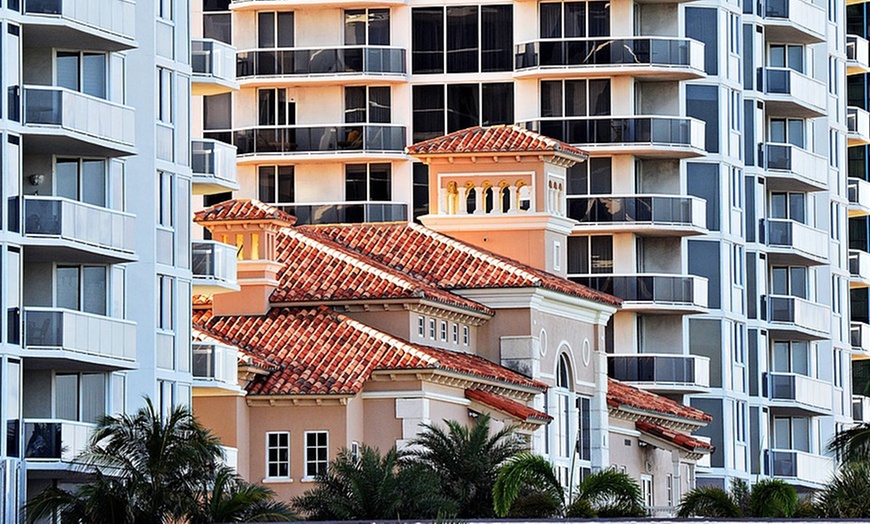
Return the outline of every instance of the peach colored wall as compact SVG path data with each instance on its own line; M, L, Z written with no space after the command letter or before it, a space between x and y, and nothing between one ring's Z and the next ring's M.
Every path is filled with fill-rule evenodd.
M363 442L384 452L393 447L402 434L402 421L396 417L395 399L385 398L387 399L364 399L366 416L363 421L364 431Z
M501 230L461 231L444 231L450 236L486 250L497 253L533 267L546 268L549 242L543 228L535 230Z
M477 338L478 349L477 354L497 363L501 363L500 345L502 336L518 336L531 335L531 313L529 309L498 309L492 319L478 328Z
M193 396L193 411L199 422L214 433L221 441L224 446L237 448L238 452L237 472L245 479L250 479L250 462L248 453L250 449L248 429L249 424L248 409L244 397L238 396Z
M344 314L373 328L400 338L404 340L409 340L411 319L408 311L400 310L384 310L378 306L373 306L374 310L366 311L353 311L345 312ZM396 305L395 309L402 306Z

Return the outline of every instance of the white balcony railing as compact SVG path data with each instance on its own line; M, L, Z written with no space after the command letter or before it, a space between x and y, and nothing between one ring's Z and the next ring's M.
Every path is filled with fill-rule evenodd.
M219 344L194 342L192 346L193 358L193 377L197 380L210 380L231 385L237 384L238 366L238 353L235 348Z
M830 310L827 306L796 297L790 296L767 295L766 299L769 308L768 319L773 326L789 329L797 329L812 332L820 335L830 333L830 325L831 315Z
M824 83L809 77L804 74L792 69L780 67L766 67L758 69L759 79L759 85L769 98L770 102L779 102L798 103L804 106L812 112L824 114L827 101L827 91Z
M191 39L191 66L193 74L193 82L213 79L230 83L235 83L236 75L236 51L235 47L213 39Z
M826 13L824 9L807 0L765 0L764 4L765 8L764 15L766 24L772 22L780 24L791 30L799 31L816 40L823 39L826 27Z
M857 35L849 34L846 37L846 45L847 67L849 74L855 74L870 71L870 43L869 41Z
M849 249L849 267L852 283L852 287L867 287L870 283L870 253L863 250L853 249Z
M55 419L24 419L24 457L29 461L54 462L59 461L70 462L87 447L91 433L96 426L95 424Z
M830 240L828 234L824 231L790 219L766 219L766 242L769 247L787 250L818 260L826 260L828 256L828 251Z
M771 372L767 374L768 380L768 397L774 401L787 401L790 405L795 404L819 411L829 411L832 407L832 388L830 383L818 379L795 373Z
M852 415L854 423L866 423L870 422L870 398L860 395L853 395L852 400Z
M849 202L849 213L850 217L863 216L870 214L870 182L859 178L849 177L847 190Z
M572 196L567 199L568 216L580 222L584 227L597 225L606 227L621 226L632 228L639 226L686 227L706 229L706 201L697 197L673 195L648 195L596 195Z
M850 325L850 339L853 350L858 352L870 354L870 324L852 321Z
M834 462L832 458L806 452L793 450L772 449L767 451L767 462L765 466L766 474L784 478L789 478L816 485L821 485L829 481L834 471Z
M210 240L211 241L196 241L192 243L192 272L195 279L212 283L233 286L237 285L237 248L224 243Z
M60 197L46 196L25 196L24 201L24 234L29 237L56 238L84 245L92 246L129 255L133 255L136 244L135 239L135 219L134 215Z
M659 354L609 354L608 359L608 375L616 380L652 386L668 386L708 388L710 375L710 359L706 357L691 355Z
M604 149L613 147L628 148L642 148L646 147L676 149L690 149L702 152L705 146L705 122L691 117L651 116L635 116L550 117L524 121L518 123L529 129L562 141L593 149Z
M56 17L89 27L112 35L116 35L125 40L133 40L135 33L135 2L123 0L110 0L99 2L94 2L87 0L24 0L24 13L28 15Z
M214 139L193 139L191 146L191 165L194 184L207 184L224 186L230 188L238 188L238 183L236 161L236 147Z
M98 357L135 361L137 353L136 323L130 321L60 308L41 308L29 307L24 310L25 347L29 350L59 350L70 351Z
M58 87L24 86L24 123L29 126L47 126L56 127L72 132L133 148L135 141L135 117L133 108L81 93Z
M761 164L767 171L770 178L779 177L796 178L810 185L820 188L825 187L828 182L828 162L827 158L791 144L777 143L764 143L761 149Z

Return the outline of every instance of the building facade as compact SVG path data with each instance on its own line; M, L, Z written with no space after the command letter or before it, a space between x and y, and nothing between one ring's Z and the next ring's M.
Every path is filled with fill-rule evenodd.
M123 0L24 2L9 0L0 5L0 76L3 94L0 104L0 167L3 208L0 212L0 266L2 270L0 357L1 416L6 435L1 444L0 506L2 522L18 522L21 502L47 486L75 483L70 461L82 450L99 416L136 411L149 396L164 413L173 404L191 402L190 303L191 292L190 217L191 209L190 126L191 75L189 22L191 14L188 2L130 2Z
M698 482L726 486L732 478L780 477L803 489L817 489L834 468L824 446L840 425L852 423L851 367L856 330L846 293L863 281L851 277L847 229L861 205L849 203L846 169L864 149L866 114L846 109L847 72L866 71L866 43L846 34L846 8L840 3L802 0L657 2L622 0L607 2L492 1L460 4L417 0L346 2L227 0L203 3L194 16L193 31L236 47L238 91L199 100L204 137L234 145L238 151L237 197L257 198L295 215L301 224L415 219L429 212L435 198L426 162L406 156L404 146L474 126L516 123L589 151L591 159L568 170L563 185L566 218L573 221L566 241L564 275L625 300L605 333L609 376L692 405L713 415L714 422L700 431L718 448L709 465L698 469ZM456 205L436 213L484 214L505 223L505 207L480 200L485 186L457 187ZM204 206L231 196L219 194L203 199ZM867 29L849 26L851 34L863 38Z

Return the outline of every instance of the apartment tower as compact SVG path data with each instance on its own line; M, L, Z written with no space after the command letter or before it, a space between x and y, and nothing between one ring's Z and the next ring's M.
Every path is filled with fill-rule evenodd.
M76 481L70 461L85 445L98 417L134 411L145 404L146 395L164 413L174 404L189 404L191 393L190 309L191 283L190 219L191 209L190 126L191 74L188 2L134 2L122 0L7 0L0 5L0 174L3 206L0 212L0 306L5 312L0 320L0 413L6 433L0 444L0 521L17 523L22 502L48 485L67 486Z
M257 198L296 216L299 224L412 220L430 212L428 167L404 154L407 145L470 127L516 123L590 152L590 159L571 168L553 191L565 194L569 237L543 259L565 263L548 269L625 300L606 330L607 371L614 378L687 403L713 415L714 422L700 431L717 447L709 463L698 467L697 483L727 486L731 478L781 477L802 489L816 489L834 467L823 448L837 427L851 422L850 344L847 290L850 286L846 232L849 205L845 172L846 146L861 138L847 126L845 8L806 0L714 1L515 1L449 2L374 0L312 2L308 0L208 0L193 15L194 34L237 48L236 91L208 95L194 102L194 119L201 119L203 138L216 147L237 147L237 198ZM498 201L504 187L457 187L454 202L433 214L475 214L503 225L525 210ZM216 190L197 205L209 205L231 196ZM648 499L650 507L673 502Z

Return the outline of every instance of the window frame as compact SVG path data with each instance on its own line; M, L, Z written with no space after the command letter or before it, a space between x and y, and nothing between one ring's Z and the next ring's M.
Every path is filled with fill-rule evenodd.
M324 474L329 464L329 430L313 430L304 432L304 478L312 480L316 478L318 474ZM324 451L325 458L312 460L309 459L309 450L312 448ZM313 446L309 444L309 436L325 435L326 439L326 443L322 445L315 443ZM310 469L313 465L318 470L311 474ZM322 465L323 471L319 471L318 464Z
M291 435L290 431L267 431L265 434L265 471L264 480L288 480L292 478L291 467ZM270 453L273 448L280 453L283 449L286 453L286 460L281 461L280 457L274 461L270 459ZM286 465L286 475L271 475L271 465L277 466L279 473L281 465ZM271 436L286 437L286 445L282 445L279 441L274 447L270 443Z

